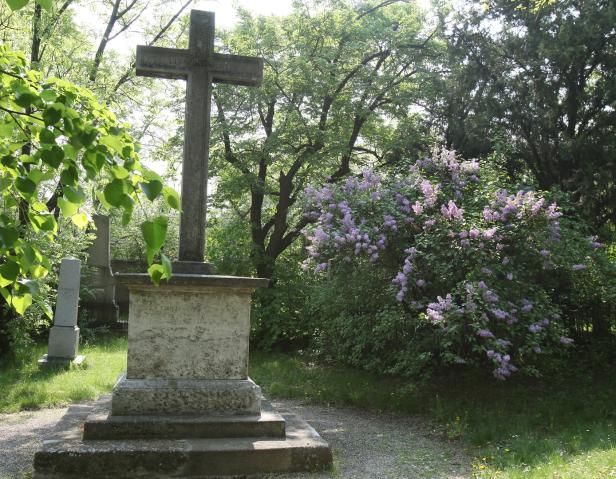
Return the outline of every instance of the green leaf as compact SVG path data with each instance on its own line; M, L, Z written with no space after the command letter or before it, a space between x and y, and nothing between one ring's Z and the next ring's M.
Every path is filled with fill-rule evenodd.
M54 145L56 144L55 140L55 136L53 132L45 128L42 128L39 133L39 137L41 144L50 144Z
M57 95L53 90L49 90L45 89L40 94L41 98L46 102L48 103L52 103L56 101L57 97Z
M19 236L18 232L16 228L6 227L0 227L0 246L7 249L12 248L17 240Z
M58 200L58 205L60 209L63 216L68 218L72 216L78 211L79 205L71 202L61 196Z
M129 174L128 170L127 170L123 167L119 165L115 165L111 167L111 172L114 178L120 179L122 180L128 178Z
M32 196L36 189L36 184L30 179L26 177L18 177L15 181L15 187L24 195L28 197Z
M35 0L39 5L48 12L51 12L53 4L53 0Z
M168 257L165 255L161 253L161 263L163 267L164 271L163 279L170 279L172 275L172 264Z
M88 217L82 212L80 213L74 214L71 218L72 222L79 228L81 229L85 229L87 227L88 223Z
M122 226L126 226L129 224L132 217L132 214L133 210L131 209L125 209L123 212L122 216L121 221Z
M30 222L35 230L35 231L42 230L40 231L54 232L54 234L57 230L57 224L53 215L51 214L36 214L32 212L29 212L28 215Z
M11 260L7 260L7 262L0 267L0 287L4 287L9 285L13 283L17 278L20 272L20 268L18 264Z
M11 296L11 304L15 310L18 314L23 315L28 307L32 304L32 295L28 293L23 295L17 296Z
M124 181L117 179L115 179L105 186L103 193L106 201L111 205L117 207L121 207L123 203L123 197L126 196L126 185Z
M59 122L62 117L62 111L58 110L54 105L45 108L42 115L44 121L47 126L54 125Z
M145 183L143 182L139 184L142 190L150 201L154 201L160 194L163 188L162 182L155 179Z
M62 185L68 185L68 186L77 184L78 177L78 173L76 168L72 165L65 168L62 172L60 177L60 181Z
M123 141L119 137L112 135L105 135L99 139L99 143L100 143L109 147L118 153L121 153L123 148Z
M141 226L142 233L147 247L147 256L148 264L152 264L155 256L160 250L165 240L168 225L168 221L166 217L159 216L152 221L145 221Z
M72 186L68 185L63 187L63 194L66 199L72 203L79 205L83 204L85 202L86 196L82 188L79 186Z
M168 186L165 186L162 191L164 199L170 207L176 210L180 211L181 209L180 198L177 192L172 188Z
M58 168L65 156L64 151L61 147L55 145L50 149L42 150L41 154L41 158L43 162L47 164L53 168Z
M27 5L29 2L29 0L6 0L6 2L11 10L15 11L20 9Z
M147 271L151 278L154 284L158 285L163 277L164 275L164 269L162 265L158 264L152 264L148 269Z

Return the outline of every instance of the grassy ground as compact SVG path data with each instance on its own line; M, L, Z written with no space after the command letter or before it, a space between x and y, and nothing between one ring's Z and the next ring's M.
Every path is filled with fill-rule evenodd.
M302 398L307 401L393 412L424 415L438 423L445 439L457 442L475 457L474 477L478 479L492 478L515 479L616 479L616 379L610 375L571 373L566 381L511 381L504 384L478 377L449 377L430 384L418 386L401 379L384 379L365 372L337 367L321 365L299 356L255 353L251 361L251 375L270 397ZM0 413L63 404L95 397L110 390L119 372L125 367L126 340L112 338L99 340L96 346L86 346L81 350L87 357L87 366L80 369L38 371L36 361L44 352L45 346L33 348L26 362L0 364Z
M0 414L38 408L66 405L76 401L92 399L110 391L116 381L118 375L126 366L126 339L112 337L99 339L95 345L85 345L79 352L87 357L84 366L67 368L53 367L40 370L36 362L47 352L47 344L35 345L19 360L8 361L0 359Z
M344 405L428 416L443 426L443 434L447 439L460 441L476 459L473 468L475 478L533 479L616 479L616 377L573 373L565 380L548 382L521 380L502 383L483 377L446 378L426 386L414 387L405 380L380 378L364 372L339 368L327 368L298 357L256 354L252 362L252 376L273 396L296 397L338 405Z

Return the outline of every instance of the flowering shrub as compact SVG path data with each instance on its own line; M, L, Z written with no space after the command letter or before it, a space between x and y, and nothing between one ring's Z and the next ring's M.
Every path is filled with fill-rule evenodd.
M496 379L505 379L522 367L533 373L537 359L550 352L570 346L574 340L566 336L559 306L552 299L553 277L556 270L566 270L568 274L580 274L592 265L593 251L601 247L594 237L588 239L583 249L563 246L559 207L535 191L508 192L491 181L482 180L485 168L476 160L462 161L451 151L443 150L415 163L406 174L385 177L366 169L360 177L350 177L342 184L306 189L305 214L315 221L306 231L308 257L303 264L304 269L339 277L370 266L390 279L384 284L372 284L372 288L384 289L423 334L436 335L437 341L429 353L447 363L488 362Z

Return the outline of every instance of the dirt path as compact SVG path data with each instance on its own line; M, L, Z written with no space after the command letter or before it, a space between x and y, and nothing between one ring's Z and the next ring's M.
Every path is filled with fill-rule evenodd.
M464 479L470 478L469 467L470 461L456 445L444 441L420 418L404 417L354 410L301 404L297 401L274 401L276 408L287 409L302 416L330 443L334 451L335 465L334 471L320 474L299 474L270 476L277 479L324 479L328 478L361 479L389 478L394 479ZM19 479L31 477L33 455L43 438L54 431L57 423L67 410L60 408L13 414L0 414L0 479Z

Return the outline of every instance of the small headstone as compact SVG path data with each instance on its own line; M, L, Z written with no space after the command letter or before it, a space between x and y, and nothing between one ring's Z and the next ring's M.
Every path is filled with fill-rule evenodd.
M83 362L85 356L78 356L79 329L77 325L80 279L81 264L80 260L73 258L64 258L61 263L58 287L58 296L54 318L54 324L50 330L48 346L48 353L39 360L39 365L54 364L67 364L72 362L78 364Z
M82 299L82 308L88 311L93 324L115 327L119 322L119 309L115 299L115 283L110 264L110 220L108 215L94 215L93 219L96 227L96 237L88 249L87 272L84 276L85 293Z

